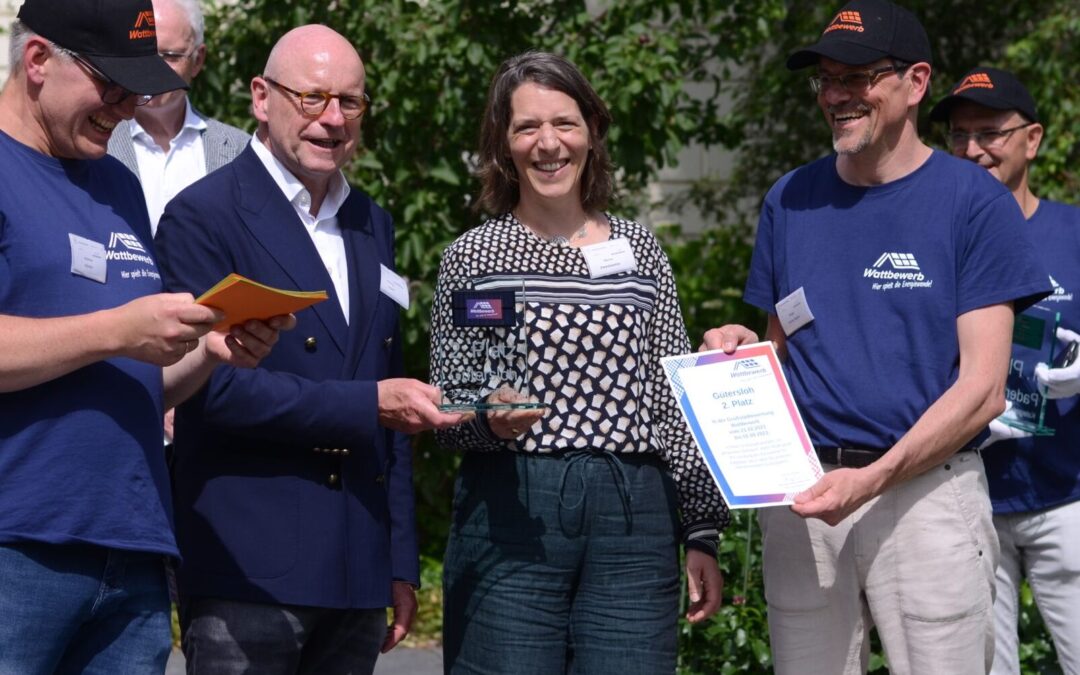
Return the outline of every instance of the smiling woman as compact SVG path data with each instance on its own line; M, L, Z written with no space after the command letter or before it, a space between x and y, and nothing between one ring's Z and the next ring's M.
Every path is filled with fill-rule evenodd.
M505 61L493 79L481 131L482 208L499 215L463 235L446 250L441 266L432 317L432 381L453 383L465 374L492 370L490 363L475 363L468 350L450 349L443 337L464 326L458 307L465 297L454 285L463 277L493 296L513 298L512 322L527 334L527 391L480 390L486 401L500 404L533 396L544 408L490 411L436 436L443 447L467 451L456 486L453 517L444 566L444 660L448 672L586 673L675 672L679 539L686 545L692 621L702 621L717 609L722 583L715 558L717 533L729 514L680 418L658 362L661 357L690 352L670 265L652 234L641 225L603 212L611 192L611 170L604 145L611 118L605 105L573 63L553 54L530 52ZM476 394L446 388L451 403L464 403Z

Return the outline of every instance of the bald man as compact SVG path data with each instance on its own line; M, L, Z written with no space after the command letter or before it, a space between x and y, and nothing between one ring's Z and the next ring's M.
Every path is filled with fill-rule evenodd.
M439 391L424 383L403 378L398 313L408 302L407 285L394 271L392 218L366 195L348 185L340 169L354 155L367 102L364 65L349 41L325 26L306 26L289 31L273 48L263 74L251 80L252 108L258 124L255 140L236 160L180 193L165 209L155 241L166 287L200 293L232 270L278 288L328 291L330 300L299 314L297 327L256 370L217 369L206 389L176 412L175 510L178 540L184 561L178 572L183 646L191 673L370 673L380 650L389 650L406 635L416 607L413 589L419 581L408 433L457 424L461 417L438 412ZM394 607L394 624L387 630L385 607Z

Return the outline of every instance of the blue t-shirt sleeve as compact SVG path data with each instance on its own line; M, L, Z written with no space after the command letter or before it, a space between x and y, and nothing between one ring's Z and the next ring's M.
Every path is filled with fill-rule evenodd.
M776 207L776 196L779 192L780 182L769 191L762 205L749 273L744 293L744 301L770 314L775 314L775 304L778 300L774 272L782 262L775 259L774 238L775 219L778 213Z
M1026 222L1013 196L1003 188L995 196L973 207L970 226L961 230L961 236L965 238L957 248L958 255L957 315L999 303L1013 301L1018 313L1052 292L1048 276L1023 232Z

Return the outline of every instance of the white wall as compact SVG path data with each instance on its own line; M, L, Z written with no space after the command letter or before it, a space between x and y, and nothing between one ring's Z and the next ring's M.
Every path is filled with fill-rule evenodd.
M0 81L6 80L9 68L8 49L8 30L12 21L15 17L18 7L22 5L22 0L0 0L0 26L3 30L0 34Z

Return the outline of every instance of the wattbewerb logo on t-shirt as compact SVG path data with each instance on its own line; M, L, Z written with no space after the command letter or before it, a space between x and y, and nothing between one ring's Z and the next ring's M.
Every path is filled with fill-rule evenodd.
M137 237L132 234L119 232L114 232L111 234L109 248L114 250L118 244L122 245L124 248L141 253L146 253L146 250Z
M863 277L877 280L871 283L871 290L882 291L901 289L930 288L934 283L923 272L914 254L909 252L883 252L871 266L864 269Z
M1049 296L1040 302L1071 302L1073 299L1073 293L1068 291L1058 283L1058 281L1051 276L1053 275L1048 275L1054 292Z
M120 271L121 278L126 279L152 278L160 281L160 275L156 268L156 264L137 237L131 233L119 232L112 232L110 235L108 248L106 252L106 259L111 262L126 263Z

